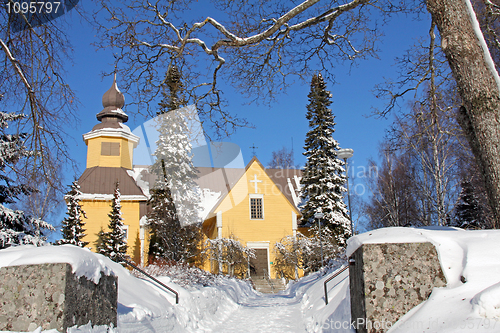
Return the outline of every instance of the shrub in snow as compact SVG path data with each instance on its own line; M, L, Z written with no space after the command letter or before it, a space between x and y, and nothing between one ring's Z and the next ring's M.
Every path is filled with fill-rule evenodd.
M290 235L283 238L278 242L275 243L273 250L276 256L275 263L275 268L280 276L287 279L298 279L298 269L303 269L305 275L320 270L322 266L321 261L321 252L323 252L323 266L328 266L340 259L340 250L337 244L335 235L328 226L322 226L321 231L317 225L309 228L310 237L307 237L298 231L295 237Z
M70 187L70 191L66 194L67 208L66 216L62 222L62 227L61 231L63 236L63 239L57 241L56 245L67 244L71 244L82 247L86 247L89 243L82 240L85 235L84 223L82 217L86 218L85 213L81 207L80 202L80 198L81 194L80 187L77 181L74 181Z
M184 262L177 262L162 260L157 260L143 269L147 273L155 277L166 276L170 278L172 282L173 282L184 287L188 287L200 285L203 286L215 286L220 279L220 276L215 275L193 266L191 266ZM133 271L134 276L142 277L140 272Z
M302 267L302 254L300 249L302 240L305 236L298 232L296 237L290 235L283 238L278 242L276 242L273 249L275 256L275 260L274 264L277 272L281 277L289 280L298 278L298 269Z
M124 264L122 257L123 258L127 258L127 244L125 238L126 237L121 210L119 184L117 181L111 206L111 212L107 215L110 219L108 226L109 231L105 232L101 231L98 235L102 244L98 248L99 253L105 255L115 262Z
M237 276L241 278L244 278L248 276L248 271L249 261L251 258L255 258L255 252L254 250L244 246L232 234L231 238L208 239L205 241L203 253L205 259L210 260L211 267L215 268L219 273L226 274L230 276Z
M15 164L22 158L31 154L24 145L24 140L27 135L26 133L16 134L7 134L8 122L18 120L24 116L0 112L0 219L0 249L1 249L17 244L29 244L40 245L45 242L46 238L43 232L55 230L50 224L39 219L32 218L21 211L7 208L3 204L13 203L21 195L30 195L35 190L23 184L19 184L15 185L13 180L7 176L5 170L7 166L11 169L15 170Z
M301 199L305 202L301 205L302 223L309 225L315 223L314 214L320 212L324 213L324 220L334 235L336 243L344 248L347 239L351 234L347 208L343 200L343 194L346 190L344 186L346 180L343 167L344 162L337 158L337 152L339 145L332 137L334 130L334 116L329 108L331 95L327 90L322 76L319 74L312 77L311 90L308 96L309 100L306 117L309 121L310 129L306 136L304 149L306 150L303 154L308 158L301 179Z

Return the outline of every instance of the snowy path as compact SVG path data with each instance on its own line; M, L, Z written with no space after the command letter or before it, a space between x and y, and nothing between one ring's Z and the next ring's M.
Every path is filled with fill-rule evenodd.
M239 304L239 308L231 314L229 318L213 330L215 332L307 332L303 323L300 300L295 297L287 295L256 295Z

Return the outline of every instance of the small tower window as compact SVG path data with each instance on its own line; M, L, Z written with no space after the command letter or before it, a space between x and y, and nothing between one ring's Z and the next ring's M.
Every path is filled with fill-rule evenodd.
M116 142L102 142L101 145L101 155L106 156L119 156L120 154L120 143Z

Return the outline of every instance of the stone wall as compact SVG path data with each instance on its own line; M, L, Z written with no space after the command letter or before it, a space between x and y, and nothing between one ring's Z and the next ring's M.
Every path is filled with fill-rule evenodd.
M64 333L68 327L84 325L91 321L93 325L117 325L117 277L101 275L98 285L84 277L77 278L73 273L71 265L64 263L49 264L14 266L0 268L0 330L19 331L32 331L41 325L43 330L54 329Z
M386 332L401 317L414 307L429 297L433 287L442 287L446 285L446 280L442 271L435 247L430 243L403 243L399 244L364 244L353 253L349 271L350 277L351 318L359 333L365 333Z

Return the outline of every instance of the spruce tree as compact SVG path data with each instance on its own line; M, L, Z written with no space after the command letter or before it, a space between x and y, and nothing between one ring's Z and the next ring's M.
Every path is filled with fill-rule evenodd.
M117 181L111 206L111 211L108 215L109 219L108 227L109 231L105 232L100 236L103 242L103 246L100 252L116 262L124 264L122 258L127 258L127 244L125 239L126 233L124 227L121 209L119 184Z
M466 180L461 183L462 188L455 210L456 226L463 228L470 229L477 229L481 228L482 223L482 219L484 218L483 210L475 192L474 188L470 182Z
M338 142L332 138L334 131L334 117L330 108L331 102L331 94L326 89L326 85L321 74L313 76L311 83L311 90L308 96L309 100L306 117L309 121L310 129L307 134L303 153L307 158L301 181L301 198L304 202L301 206L302 222L306 225L312 225L318 222L314 218L314 214L320 212L324 214L322 221L333 233L338 246L345 247L347 239L351 234L347 208L343 200L343 194L346 190L344 186L346 180L343 167L344 162L337 158Z
M81 193L78 181L74 181L70 187L70 191L66 194L67 208L66 216L62 222L62 227L61 231L64 238L55 243L59 245L64 244L71 244L82 247L86 247L89 243L82 240L85 235L84 223L82 217L87 218L80 204L80 199Z
M8 125L10 121L17 121L25 116L17 114L0 112L0 249L6 248L12 245L27 244L42 245L46 240L44 231L52 231L55 229L48 223L27 215L22 211L9 209L3 205L13 203L22 195L30 195L35 190L23 184L17 184L6 174L6 168L15 169L15 164L21 159L31 154L24 145L24 141L27 136L27 133L15 134L7 134Z
M183 95L183 86L180 73L176 66L171 66L167 72L162 92L163 98L159 104L160 108L157 114L159 137L156 143L157 147L155 151L156 162L152 167L152 172L157 175L157 181L151 192L149 203L151 211L148 217L148 223L151 234L150 247L150 253L155 259L160 258L177 261L181 260L192 261L198 255L201 236L199 210L199 189L195 181L197 173L192 161L191 146L189 139L188 113L185 109L178 109L186 105Z

